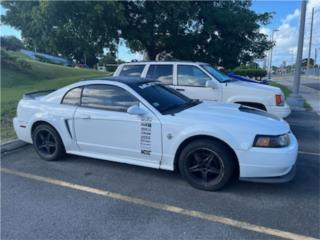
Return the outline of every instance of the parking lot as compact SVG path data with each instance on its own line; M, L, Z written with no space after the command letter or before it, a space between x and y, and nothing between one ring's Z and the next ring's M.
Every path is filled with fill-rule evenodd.
M319 185L320 153L319 116L313 112L293 112L287 120L298 140L300 149L297 164L297 174L292 182L281 184L267 184L243 182L232 183L220 192L206 192L192 188L176 173L145 168L69 155L59 162L45 162L38 157L30 145L3 155L1 161L1 239L250 239L264 239L285 238L298 239L306 237L320 238Z

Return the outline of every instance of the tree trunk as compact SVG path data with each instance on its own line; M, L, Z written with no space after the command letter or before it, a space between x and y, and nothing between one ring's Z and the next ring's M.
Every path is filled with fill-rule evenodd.
M150 61L152 61L156 60L156 57L157 53L154 48L150 49L146 49L147 54Z

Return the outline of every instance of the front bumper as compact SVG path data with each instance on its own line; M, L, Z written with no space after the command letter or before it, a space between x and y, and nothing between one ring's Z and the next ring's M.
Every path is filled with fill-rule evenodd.
M267 180L264 178L277 178L281 177L292 174L295 175L292 172L294 168L296 162L298 151L298 143L294 135L290 132L290 145L286 147L282 148L264 148L252 147L247 150L237 150L236 153L238 157L240 169L240 179L250 180L251 179L258 179L256 178ZM292 179L287 178L288 181ZM284 177L284 181L286 178Z
M238 180L245 181L253 182L264 183L283 183L291 181L295 176L296 172L296 165L293 165L290 171L286 174L282 176L276 177L270 177L252 178L241 178Z
M280 118L286 118L291 112L290 106L285 102L283 106L271 106L268 110L268 112Z

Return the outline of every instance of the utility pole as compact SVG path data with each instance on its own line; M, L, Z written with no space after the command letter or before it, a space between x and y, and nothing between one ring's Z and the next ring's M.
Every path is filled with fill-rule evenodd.
M313 27L314 12L314 8L312 8L311 24L310 32L309 47L308 57L307 64L307 69L306 73L308 74L309 73L310 63L311 49L312 45L312 41Z
M271 81L272 64L272 52L273 48L272 46L269 53L269 57L268 70L268 81ZM278 29L273 29L271 35L271 42L273 42L274 34L274 32L279 31Z
M299 31L298 46L296 61L295 73L294 77L293 86L293 92L287 100L289 104L293 107L298 107L302 108L304 104L304 99L299 95L299 91L301 74L301 65L303 50L304 33L305 23L306 8L307 2L306 0L302 0L301 3L301 7L300 22Z

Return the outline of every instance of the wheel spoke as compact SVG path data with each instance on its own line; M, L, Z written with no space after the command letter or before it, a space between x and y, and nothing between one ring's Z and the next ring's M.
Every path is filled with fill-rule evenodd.
M210 155L204 160L209 164L210 164L214 158L216 156L212 153L208 154Z
M201 173L202 179L204 182L208 182L208 172L206 171L202 171Z
M198 164L195 165L189 168L189 172L197 172L201 171L200 165Z
M48 131L46 139L48 141L52 140L51 139L51 135Z
M50 147L56 147L56 144L53 142L49 142L46 144Z
M37 147L40 149L46 148L46 144L42 144Z
M220 170L214 167L209 167L208 170L208 172L215 174L219 174L220 172Z
M38 135L41 140L44 141L45 139L44 135L42 133L38 133L40 134Z
M46 150L49 155L50 153L50 146L48 145L46 145Z
M198 164L201 162L202 162L202 158L200 156L196 151L193 155L194 158Z

